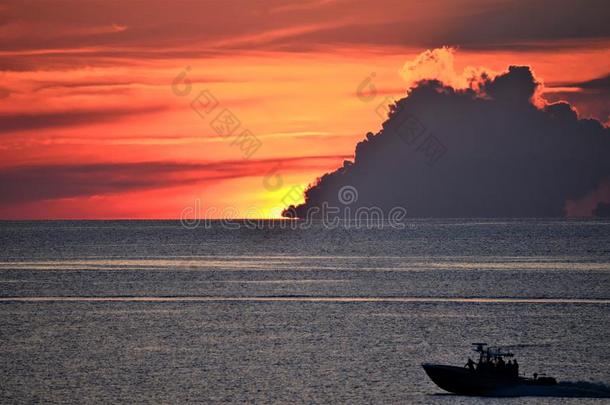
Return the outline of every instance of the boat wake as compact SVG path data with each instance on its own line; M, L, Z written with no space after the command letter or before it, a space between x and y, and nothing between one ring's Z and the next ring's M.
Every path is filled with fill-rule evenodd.
M552 386L537 386L521 385L508 388L498 389L489 394L491 396L505 397L528 396L548 397L597 398L610 398L610 386L603 383L597 383L582 381L572 382L568 381L564 381Z

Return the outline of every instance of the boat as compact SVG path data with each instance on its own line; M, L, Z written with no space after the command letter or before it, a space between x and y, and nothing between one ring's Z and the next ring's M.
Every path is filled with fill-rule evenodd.
M473 350L479 354L478 363L469 358L465 366L457 366L427 363L423 363L422 366L427 374L434 383L445 391L461 395L492 396L515 389L539 386L553 386L558 384L555 378L534 373L532 379L519 375L519 366L516 359L513 361L514 354L499 347L490 347L485 343L473 343Z

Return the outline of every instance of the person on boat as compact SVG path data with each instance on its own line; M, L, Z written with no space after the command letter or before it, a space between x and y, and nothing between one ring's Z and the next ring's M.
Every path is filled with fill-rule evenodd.
M513 376L518 377L519 373L519 369L518 371L519 366L517 361L518 360L514 359L513 364Z
M505 371L505 363L502 357L499 357L496 364L496 370L500 373L504 373Z
M475 370L475 365L474 361L470 358L468 358L468 360L465 366L466 367L472 372L476 371Z

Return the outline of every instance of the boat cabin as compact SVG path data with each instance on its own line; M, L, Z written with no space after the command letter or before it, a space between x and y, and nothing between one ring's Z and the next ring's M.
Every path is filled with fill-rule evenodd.
M513 361L514 354L504 350L500 347L488 347L486 343L471 343L474 346L473 351L479 353L479 358L476 364L469 358L465 366L474 372L480 372L499 374L507 377L518 378L518 364L516 359Z

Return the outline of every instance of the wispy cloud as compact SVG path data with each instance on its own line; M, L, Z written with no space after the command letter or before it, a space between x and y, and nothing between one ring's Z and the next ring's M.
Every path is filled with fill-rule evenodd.
M148 107L136 107L110 108L106 109L102 108L75 110L68 110L53 112L32 112L0 113L0 134L4 134L39 129L45 129L89 124L114 120L129 116L161 112L167 109L167 107L159 106L150 106Z
M280 165L283 173L290 173L295 171L326 168L329 162L335 162L348 157L340 155L323 155L265 159L257 160L239 160L208 162L165 162L53 164L20 166L4 168L0 172L0 205L10 205L52 199L123 193L128 191L174 187L192 184L206 184L238 178L259 176Z

